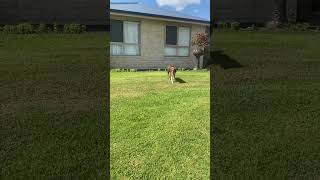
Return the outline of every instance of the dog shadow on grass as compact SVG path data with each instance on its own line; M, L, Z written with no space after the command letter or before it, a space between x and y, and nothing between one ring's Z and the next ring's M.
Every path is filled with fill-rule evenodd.
M176 82L181 83L188 83L182 79L178 77L176 77L175 80Z
M219 50L217 51L211 51L210 54L210 60L208 61L208 65L219 65L221 68L226 69L235 68L239 68L243 67L237 60L232 58L223 52L224 51Z

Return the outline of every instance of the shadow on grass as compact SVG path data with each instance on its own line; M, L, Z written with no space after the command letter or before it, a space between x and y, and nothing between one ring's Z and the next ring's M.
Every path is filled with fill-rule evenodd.
M238 61L230 57L226 54L223 53L223 51L211 51L210 54L211 59L209 60L208 65L213 65L215 64L220 65L221 68L226 69L235 68L239 68L243 67Z
M186 83L187 82L182 79L177 77L175 78L176 82L182 83Z

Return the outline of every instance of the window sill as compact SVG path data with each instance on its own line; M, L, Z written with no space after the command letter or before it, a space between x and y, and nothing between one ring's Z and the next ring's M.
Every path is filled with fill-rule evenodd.
M141 55L110 55L110 57L141 57Z
M189 58L191 56L163 56L166 58Z

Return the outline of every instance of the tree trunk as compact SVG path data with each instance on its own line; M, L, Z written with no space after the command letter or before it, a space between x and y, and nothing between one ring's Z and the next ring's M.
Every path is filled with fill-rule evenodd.
M195 68L199 69L200 67L200 56L195 57L197 58L197 67Z
M282 21L282 19L284 12L283 13L284 9L284 0L274 0L274 6L273 17L273 21L278 23Z
M277 8L275 8L273 14L273 21L276 22L280 22L280 10Z

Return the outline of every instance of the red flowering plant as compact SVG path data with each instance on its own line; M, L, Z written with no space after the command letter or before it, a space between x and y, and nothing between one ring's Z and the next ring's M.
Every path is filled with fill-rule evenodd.
M199 68L200 58L200 57L204 55L205 47L206 49L209 45L208 36L206 33L202 32L197 32L192 38L192 46L194 47L193 49L193 53L196 57L198 62L197 63L197 69Z

